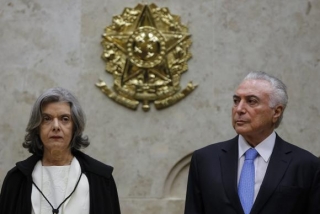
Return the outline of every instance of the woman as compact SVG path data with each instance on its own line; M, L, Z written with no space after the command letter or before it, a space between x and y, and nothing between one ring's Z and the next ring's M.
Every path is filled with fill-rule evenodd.
M80 149L89 146L89 141L86 136L82 136L85 125L85 116L79 103L75 97L67 90L59 87L49 89L38 98L34 104L26 131L27 131L23 147L29 150L33 155L23 161L17 163L15 167L9 171L3 183L0 198L0 214L47 214L51 213L56 214L120 214L120 209L116 186L112 174L113 168L98 161L81 152Z

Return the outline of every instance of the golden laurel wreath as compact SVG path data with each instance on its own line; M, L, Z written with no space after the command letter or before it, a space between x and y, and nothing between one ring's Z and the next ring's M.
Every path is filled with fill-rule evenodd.
M181 91L180 82L181 74L188 70L187 62L191 57L189 50L191 44L190 35L188 32L188 28L180 23L180 17L170 14L169 8L158 8L155 4L145 5L138 4L135 8L125 8L122 14L113 17L112 25L105 28L102 41L103 51L102 58L106 64L106 71L113 75L114 81L113 92L102 79L95 85L111 99L118 103L131 109L136 109L141 101L142 103L142 109L147 112L150 108L150 102L154 102L154 105L158 110L172 105L181 100L193 91L197 87L190 81L185 88Z

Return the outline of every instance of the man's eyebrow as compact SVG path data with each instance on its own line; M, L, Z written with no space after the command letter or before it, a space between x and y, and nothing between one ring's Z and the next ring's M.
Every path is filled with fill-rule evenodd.
M249 95L245 97L248 98L253 98L260 99L258 96L254 95Z
M244 96L245 98L246 99L254 98L258 100L260 100L260 98L258 96L254 95L248 95ZM234 96L233 94L233 98L236 99L240 99L240 96L235 94Z

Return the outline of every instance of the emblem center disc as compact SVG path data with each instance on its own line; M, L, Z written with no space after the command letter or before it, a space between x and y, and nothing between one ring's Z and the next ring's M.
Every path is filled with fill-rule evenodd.
M166 51L165 42L165 38L159 33L157 29L152 27L146 26L144 27L140 27L134 31L134 32L129 38L127 45L127 49L130 60L132 63L139 67L146 68L150 68L156 65L160 64L165 56Z

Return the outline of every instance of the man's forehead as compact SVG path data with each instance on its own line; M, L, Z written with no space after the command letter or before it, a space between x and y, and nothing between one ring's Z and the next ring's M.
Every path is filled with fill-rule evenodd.
M238 87L235 92L235 95L240 96L256 96L266 94L270 94L271 90L271 86L269 82L265 80L254 80L248 79L250 80L244 80Z

